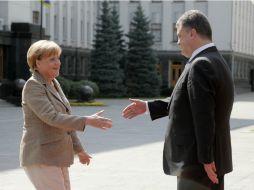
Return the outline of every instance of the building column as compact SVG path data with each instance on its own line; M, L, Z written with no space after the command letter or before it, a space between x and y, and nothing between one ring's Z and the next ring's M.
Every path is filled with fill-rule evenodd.
M59 8L58 9L59 20L58 18L59 22L59 32L58 36L60 37L58 37L59 41L59 44L63 44L63 3L64 2L60 1L58 3Z

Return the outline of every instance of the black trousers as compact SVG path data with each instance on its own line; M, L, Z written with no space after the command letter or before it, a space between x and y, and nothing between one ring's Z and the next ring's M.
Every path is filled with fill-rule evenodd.
M224 176L219 176L219 184L214 184L208 177L202 165L198 166L193 166L185 168L182 172L180 176L177 177L177 190L224 190Z

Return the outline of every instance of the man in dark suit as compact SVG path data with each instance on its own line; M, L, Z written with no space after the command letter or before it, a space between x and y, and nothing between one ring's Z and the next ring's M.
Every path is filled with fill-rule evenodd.
M165 139L163 155L163 169L166 174L177 176L177 190L224 190L224 174L232 171L232 155L231 150L230 127L229 121L233 103L234 95L233 81L229 67L212 42L212 32L208 19L199 11L195 10L191 10L184 13L179 19L176 24L178 39L178 44L183 55L189 59L172 93L170 98L163 100L156 100L147 102L137 99L129 99L132 103L123 110L123 117L130 119L146 112L150 112L151 119L154 120L165 116L169 116L169 124Z

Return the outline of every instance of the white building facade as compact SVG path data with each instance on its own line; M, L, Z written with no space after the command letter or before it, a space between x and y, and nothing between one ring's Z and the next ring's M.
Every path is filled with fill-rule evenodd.
M92 48L93 40L98 12L98 1L60 1L56 0L52 1L48 4L42 3L43 2L38 0L26 1L0 1L0 78L14 78L11 73L15 73L18 71L12 71L9 69L5 69L9 66L4 62L12 62L11 57L7 52L16 51L13 45L21 43L22 40L16 40L19 42L14 42L15 40L9 38L17 39L10 33L17 32L14 34L18 36L27 33L24 38L26 38L26 43L32 43L40 39L49 39L54 41L61 46L63 50L62 57L62 65L61 69L62 75L72 79L87 79L89 72L87 69L90 61L90 52ZM22 26L13 25L13 23L27 23ZM22 48L27 50L27 46ZM29 38L30 33L32 33L30 39ZM1 38L3 43L1 45ZM24 66L26 63L22 63ZM2 38L1 33L3 33Z
M97 15L97 6L98 2L94 1L58 1L51 1L48 5L44 3L42 5L43 10L42 25L45 30L45 34L50 36L50 39L56 41L58 44L66 46L89 48L91 49L92 42L94 34L94 26L96 21ZM41 2L36 0L32 1L0 1L0 19L2 23L2 31L5 26L5 30L9 30L12 23L16 22L25 23L25 22L34 24L39 25L41 24Z
M186 1L182 0L169 0L165 1L155 0L148 0L142 1L136 0L110 1L111 6L116 6L119 13L119 17L124 33L128 33L133 16L139 3L141 4L145 14L151 20L151 32L153 33L155 42L154 47L157 50L160 61L160 67L164 83L167 83L168 87L173 87L182 71L184 60L180 53L177 43L175 24L180 15L186 11L192 9L197 9L202 11L208 18L211 24L213 32L213 40L217 47L225 58L231 68L235 83L240 91L251 88L250 79L254 84L254 4L252 0L222 1L191 0ZM97 17L100 13L101 1L59 1L55 0L50 2L50 6L43 6L42 26L44 34L50 39L55 41L63 48L62 65L61 75L74 79L79 79L86 78L89 74L88 67L90 61L89 56L95 33L95 28ZM41 2L35 1L0 1L0 80L4 75L4 62L8 62L8 57L3 57L5 53L11 45L11 34L5 35L4 31L11 31L12 23L28 23L39 26L41 25Z
M130 22L139 3L141 4L146 15L151 22L151 31L154 35L155 39L155 43L154 47L158 52L161 62L161 70L163 77L170 87L174 86L181 72L184 61L181 57L177 44L177 40L175 24L180 15L186 11L192 9L197 9L203 12L209 19L213 32L213 41L226 59L232 70L232 74L239 91L247 90L251 88L250 80L254 77L252 73L254 69L254 5L253 1L248 0L238 1L213 1L199 0L187 1L179 0L171 1L149 0L144 1L131 0L127 1L114 1L111 3L119 9L120 19L120 23L123 27L124 32L128 34Z

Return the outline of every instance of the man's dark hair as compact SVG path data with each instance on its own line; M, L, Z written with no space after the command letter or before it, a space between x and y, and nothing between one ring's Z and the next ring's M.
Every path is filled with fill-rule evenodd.
M199 35L202 35L200 36L210 39L208 40L212 40L212 30L209 22L207 18L201 11L195 10L190 10L186 12L178 19L178 20L176 24L177 28L180 24L181 25L185 28L195 29Z

